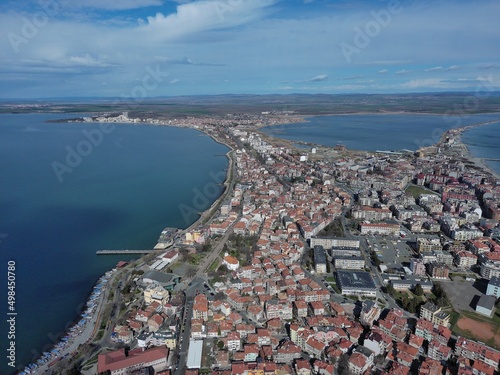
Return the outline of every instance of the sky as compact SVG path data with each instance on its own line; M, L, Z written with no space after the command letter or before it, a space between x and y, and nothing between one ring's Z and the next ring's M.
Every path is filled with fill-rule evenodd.
M99 97L148 98L160 96L227 94L350 93L393 93L492 90L500 90L500 28L498 24L500 1L494 0L249 0L0 0L0 98L34 98Z

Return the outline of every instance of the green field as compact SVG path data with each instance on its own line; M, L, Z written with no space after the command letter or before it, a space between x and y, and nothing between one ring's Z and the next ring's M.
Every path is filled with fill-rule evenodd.
M412 194L412 195L414 198L418 198L421 194L433 194L438 195L437 193L431 190L427 189L426 188L414 185L411 185L407 187L406 192Z

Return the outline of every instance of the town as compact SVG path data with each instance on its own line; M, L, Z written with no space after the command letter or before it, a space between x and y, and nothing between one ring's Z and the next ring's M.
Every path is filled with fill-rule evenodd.
M356 152L339 145L333 148L315 145L297 148L289 142L271 138L258 131L261 124L291 122L289 113L266 113L261 116L234 116L220 124L199 119L184 126L194 127L230 147L227 186L221 198L209 210L210 216L177 233L169 244L160 245L139 261L119 263L114 274L115 298L103 315L97 337L102 349L82 364L82 373L123 374L220 374L322 374L456 374L493 375L500 370L500 313L496 312L500 295L500 179L473 161L460 141L461 129L446 132L438 144L412 152ZM147 122L124 114L117 118L101 117L84 121ZM154 120L155 125L175 124Z

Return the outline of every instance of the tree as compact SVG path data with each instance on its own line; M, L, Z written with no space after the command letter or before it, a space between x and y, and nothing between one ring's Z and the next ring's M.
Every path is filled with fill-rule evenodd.
M392 296L394 296L395 290L392 284L390 283L388 283L386 289L387 289L387 293Z
M219 340L217 344L218 347L221 351L224 347L225 346L223 341L221 340Z
M417 283L415 287L414 294L417 296L422 296L424 293L423 289L420 283Z

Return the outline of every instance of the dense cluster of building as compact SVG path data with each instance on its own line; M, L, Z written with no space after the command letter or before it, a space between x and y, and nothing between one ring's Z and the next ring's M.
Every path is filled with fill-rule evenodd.
M450 315L431 302L420 306L418 318L400 309L384 309L377 301L378 289L361 252L359 239L317 236L320 232L345 210L349 209L350 217L359 221L359 234L399 237L404 228L417 235L413 248L415 254L402 272L382 273L381 280L396 290L414 290L418 283L425 293L431 290L434 280L447 279L451 268L467 270L477 267L481 276L489 281L486 295L500 298L500 252L498 218L500 187L492 178L478 172L471 172L461 163L444 154L416 157L404 154L388 154L339 159L334 162L320 161L271 144L254 132L230 128L224 136L249 147L237 147L234 154L237 172L237 182L230 197L221 206L218 216L205 227L187 232L183 241L187 244L203 244L209 236L221 236L231 231L236 234L257 237L256 248L248 264L242 265L233 255L222 254L222 262L228 270L227 277L212 286L226 297L215 299L202 293L195 296L190 330L192 351L201 352L201 340L213 339L213 375L288 374L337 374L341 370L356 374L406 374L410 372L433 375L451 372L447 361L454 357L459 374L492 375L499 369L500 352L482 343L460 337L454 340L450 328ZM144 308L131 313L128 324L115 328L116 338L125 344L137 339L139 348L160 347L165 358L176 346L179 312L183 302L180 295L173 295L160 283L152 283L143 288ZM333 302L329 290L315 279L314 274L325 274L332 264L335 268L336 283L343 295L358 297L362 302L361 306ZM116 374L117 363L130 363L130 372L142 360L141 353L118 351L99 356L99 368ZM411 181L437 193L421 194L417 200L403 191ZM312 263L309 271L300 264L307 246L305 239L310 242ZM160 373L168 373L166 362L151 362L150 366ZM353 196L338 184L346 184L355 194L356 202L351 201ZM168 252L157 261L171 260L176 254ZM187 371L196 375L201 366L197 365ZM214 132L213 126L202 123L207 132ZM451 240L445 241L437 235L441 231ZM156 361L156 351L148 359Z

